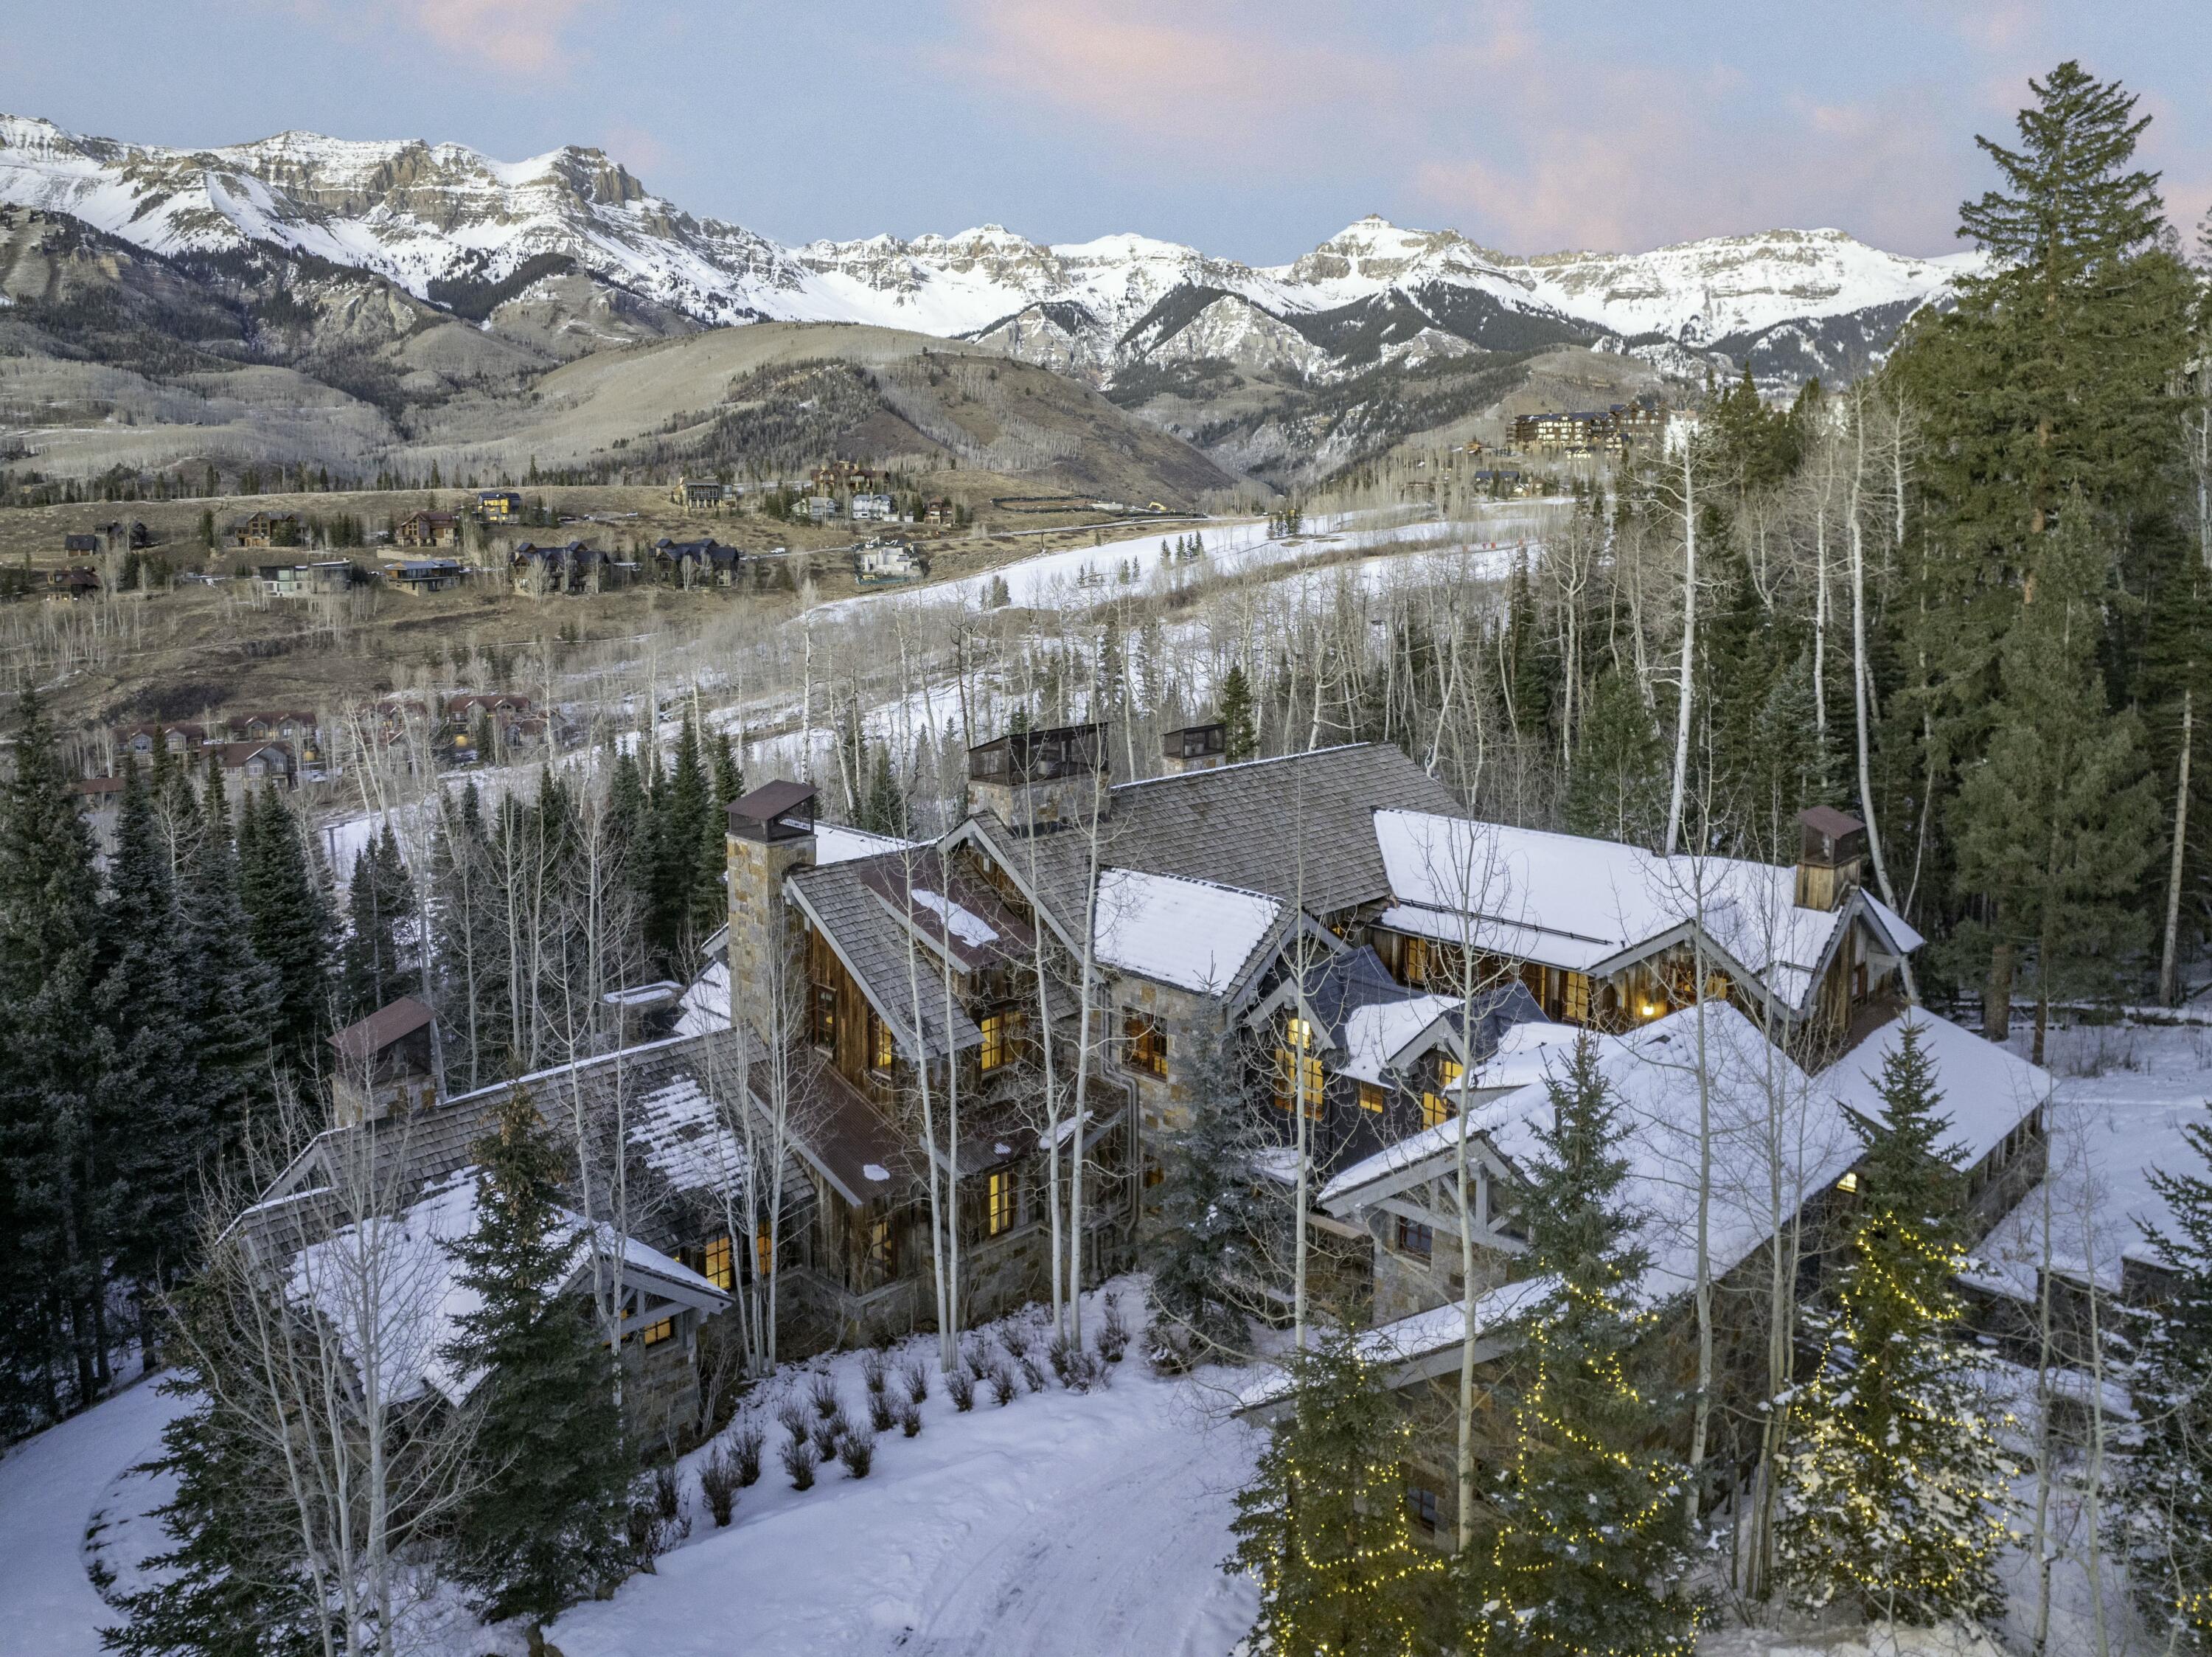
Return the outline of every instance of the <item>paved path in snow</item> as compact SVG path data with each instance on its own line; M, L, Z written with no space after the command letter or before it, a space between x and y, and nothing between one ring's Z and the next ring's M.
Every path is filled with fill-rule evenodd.
M939 1384L925 1410L926 1431L915 1441L884 1435L870 1478L855 1483L831 1466L811 1493L793 1492L774 1460L783 1434L770 1425L768 1464L727 1531L705 1530L607 1601L572 1610L550 1632L567 1657L727 1657L756 1652L785 1657L1224 1657L1250 1624L1250 1586L1222 1575L1234 1489L1248 1473L1257 1435L1218 1416L1196 1386L1154 1380L1131 1360L1109 1392L1076 1396L1054 1387L997 1409L980 1396L973 1414L956 1415ZM848 1364L840 1364L850 1401L861 1396Z
M118 1613L96 1593L86 1572L82 1548L88 1520L119 1474L157 1451L161 1429L183 1406L153 1384L141 1384L21 1444L0 1461L0 1657L92 1657L101 1651L99 1628L118 1620Z

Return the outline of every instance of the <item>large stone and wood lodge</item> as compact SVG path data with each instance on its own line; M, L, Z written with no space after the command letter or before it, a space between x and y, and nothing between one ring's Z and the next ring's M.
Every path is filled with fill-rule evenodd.
M820 822L811 785L773 781L730 805L726 843L729 920L667 1035L522 1079L553 1124L620 1119L635 1179L626 1214L594 1213L654 1264L639 1284L637 1365L671 1422L684 1418L699 1337L754 1273L777 1271L787 1354L909 1331L934 1318L928 1214L933 1171L960 1231L965 1319L984 1320L1046 1292L1046 1191L1084 1148L1085 1278L1133 1264L1164 1134L1190 1121L1198 1072L1224 1041L1252 1076L1253 1110L1286 1136L1302 1115L1321 1171L1313 1225L1327 1240L1346 1313L1376 1322L1409 1388L1451 1347L1468 1294L1511 1295L1519 1191L1547 1069L1586 1032L1618 1072L1640 1142L1662 1162L1679 1128L1684 1030L1700 1021L1746 1078L1784 1075L1834 1141L1802 1169L1805 1202L1833 1202L1850 1174L1846 1113L1879 1112L1864 1075L1908 1015L1940 1032L1946 1084L1973 1090L1977 1202L1996 1216L2041 1166L2043 1075L1904 1002L1899 967L1922 940L1860 883L1863 831L1840 813L1808 811L1795 864L1678 856L1468 819L1446 788L1394 747L1370 743L1225 765L1218 726L1169 733L1158 777L1115 783L1103 726L1019 732L970 750L968 815L934 841L903 842ZM509 1083L455 1094L440 1077L426 1009L372 1020L335 1038L341 1063L360 1072L345 1115L269 1194L269 1214L314 1213L312 1193L368 1141L405 1160L410 1196L440 1203ZM1468 1285L1441 1179L1472 1121L1485 1275ZM733 1228L732 1190L779 1142L785 1196L775 1245ZM1773 1232L1742 1222L1742 1258Z

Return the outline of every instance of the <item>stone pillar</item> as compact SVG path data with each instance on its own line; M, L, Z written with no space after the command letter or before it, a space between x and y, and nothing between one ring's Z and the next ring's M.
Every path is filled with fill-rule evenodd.
M726 835L728 904L728 963L732 1018L749 1017L757 1039L769 1039L763 1020L761 988L772 983L779 953L797 949L799 929L783 891L783 879L793 868L813 865L816 843L811 833L770 840L755 838L732 832Z

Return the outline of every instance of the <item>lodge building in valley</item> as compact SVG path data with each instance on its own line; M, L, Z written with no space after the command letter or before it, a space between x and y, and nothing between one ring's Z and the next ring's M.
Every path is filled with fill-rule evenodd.
M1994 1216L2040 1167L2044 1076L1905 1003L1902 967L1921 938L1862 883L1864 831L1839 812L1808 811L1794 864L1680 856L1471 820L1444 787L1393 746L1364 743L1228 765L1218 724L1169 733L1153 777L1115 781L1103 725L1017 732L970 750L968 815L934 841L899 841L821 821L812 786L775 780L729 806L726 921L696 982L637 993L648 1021L620 1049L520 1079L552 1125L620 1123L625 1207L576 1217L619 1260L639 1406L674 1424L697 1404L696 1354L736 1293L775 1272L785 1355L903 1333L933 1322L932 1196L959 1236L963 1321L988 1319L1048 1292L1048 1196L1081 1173L1080 1260L1086 1282L1133 1264L1164 1133L1184 1125L1224 1063L1249 1079L1249 1109L1285 1139L1300 1130L1319 1167L1314 1214L1346 1311L1387 1331L1399 1382L1416 1392L1456 1332L1466 1297L1515 1294L1518 1196L1548 1069L1586 1033L1616 1068L1656 1192L1680 1115L1684 1029L1698 1025L1734 1063L1736 1093L1784 1075L1841 1156L1850 1114L1878 1110L1864 1077L1907 1015L1941 1028L1946 1084L1976 1088L1977 1194ZM332 1224L326 1195L367 1154L399 1170L389 1183L428 1224L453 1222L469 1151L511 1083L453 1094L439 1075L434 1020L420 1007L339 1033L335 1048L354 1103L268 1195L252 1228L279 1252L315 1246ZM1438 1195L1464 1124L1476 1120L1480 1272L1465 1280L1454 1205ZM1850 1162L1806 1167L1805 1201L1834 1202ZM1742 1222L1744 1259L1774 1227Z

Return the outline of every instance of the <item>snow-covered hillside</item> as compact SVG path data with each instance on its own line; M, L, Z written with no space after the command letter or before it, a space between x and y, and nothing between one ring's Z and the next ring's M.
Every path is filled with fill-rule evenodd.
M1527 258L1489 251L1455 232L1404 229L1370 216L1287 265L1259 268L1135 235L1044 247L997 225L904 241L887 235L787 248L739 226L694 216L657 196L603 151L571 146L520 162L499 162L459 144L334 139L297 131L209 151L172 150L72 134L36 119L0 117L0 202L67 213L157 253L210 253L258 242L374 272L433 302L460 284L482 291L558 264L712 326L758 320L843 320L994 339L1022 356L1103 381L1129 365L1210 357L1325 378L1371 363L1375 348L1360 325L1385 317L1443 339L1508 348L1559 341L1665 356L1790 328L1820 350L1877 354L1911 310L1944 294L1973 255L1931 259L1890 255L1832 229L1779 230L1632 253L1567 253Z

